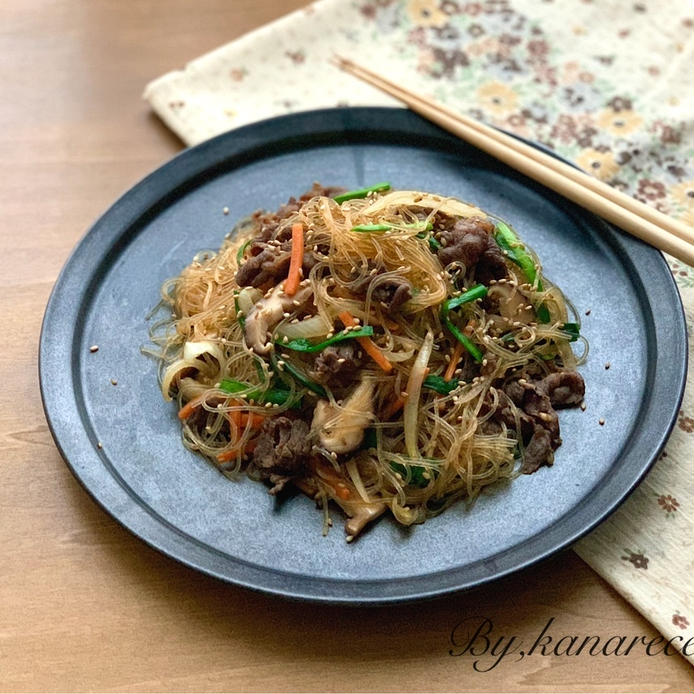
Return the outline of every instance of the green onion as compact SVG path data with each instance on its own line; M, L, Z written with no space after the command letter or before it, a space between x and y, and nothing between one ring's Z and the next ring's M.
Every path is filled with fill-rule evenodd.
M423 386L433 390L443 395L448 395L453 390L457 388L459 384L459 380L457 378L453 378L449 381L445 381L444 378L438 375L430 375L425 378L423 382Z
M541 279L537 274L537 268L534 261L528 252L524 248L523 244L514 232L504 222L497 222L494 235L498 245L501 249L505 251L510 260L518 265L525 275L529 283L535 286L538 292L543 292L543 285ZM539 322L548 323L551 319L549 311L543 303L535 308Z
M351 231L356 232L384 232L400 228L411 229L422 229L422 233L430 230L434 227L431 223L427 223L423 228L420 222L414 224L395 225L387 224L365 224L352 227ZM422 235L417 235L421 238L425 238Z
M219 388L225 392L232 394L247 391L247 397L262 404L269 403L279 405L283 405L287 403L292 396L292 392L288 390L276 388L270 388L264 391L260 388L252 388L251 384L231 379L223 379L220 383ZM290 406L295 407L299 406L301 398L299 397L296 401L292 402Z
M284 360L282 367L278 366L278 357L273 353L270 357L271 362L277 376L283 380L287 381L285 372L289 374L302 385L308 389L322 397L327 397L327 393L323 387L311 380L303 373L288 361Z
M244 244L242 244L239 248L236 255L237 265L240 266L244 255L246 250L251 243L252 239L248 239Z
M408 480L408 484L413 486L422 487L427 486L430 480L425 478L424 475L428 468L416 465L410 465L406 466L397 462L391 462L390 465L393 470L401 475L404 480ZM435 473L430 470L430 475ZM409 481L408 478L408 471L409 473Z
M479 348L466 336L462 332L450 319L449 315L450 311L466 303L482 298L487 295L488 291L486 286L482 285L476 285L458 296L443 302L441 309L441 316L452 335L459 341L478 363L483 360L483 354Z
M570 342L574 342L579 338L580 334L580 327L578 323L564 323L560 330L568 334Z
M476 362L481 363L483 359L483 354L479 348L453 324L447 316L444 320L449 330L453 335L465 348L472 356Z
M425 469L424 467L412 465L407 467L397 462L391 462L390 464L392 469L397 473L401 475L404 481L408 478L408 469L409 471L409 484L416 486L425 486L428 482L423 476Z
M240 311L240 307L238 299L238 294L234 294L234 300L235 312L238 317L237 319L241 327L241 328L245 330L245 317L238 315Z
M352 227L351 231L356 232L383 232L391 230L393 227L387 224L364 224Z
M298 338L285 343L278 341L275 343L280 347L297 351L312 353L320 351L333 344L341 342L345 340L361 337L368 337L372 336L374 331L372 326L364 326L355 330L351 330L347 332L343 331L324 341L317 344L313 344L306 338Z
M334 199L339 205L346 201L354 199L362 199L372 192L381 192L391 189L390 183L386 182L381 182L365 188L349 191L334 197Z
M441 243L431 236L429 236L427 240L428 240L429 245L430 249L433 253L435 253L442 248L442 247Z
M450 311L462 305L482 298L486 296L489 291L485 285L479 284L467 290L458 296L447 300L443 302L441 312L444 318L448 315Z

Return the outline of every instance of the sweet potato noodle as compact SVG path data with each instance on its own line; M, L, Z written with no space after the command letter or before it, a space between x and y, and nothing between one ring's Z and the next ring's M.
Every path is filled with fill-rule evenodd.
M348 193L315 185L312 190L273 213L258 212L238 223L217 252L201 251L181 274L162 285L162 301L152 315L150 353L159 359L163 399L177 401L185 446L206 456L232 479L243 472L266 483L274 495L290 483L317 500L324 510L324 533L330 524L329 501L345 511L347 540L352 540L367 524L388 509L400 524L420 523L462 499L473 500L485 486L548 466L561 442L556 408L581 404L585 385L575 368L588 356L577 315L560 290L544 277L539 260L505 221L457 199L419 191L394 191L385 183ZM574 353L571 342L584 346L580 357Z

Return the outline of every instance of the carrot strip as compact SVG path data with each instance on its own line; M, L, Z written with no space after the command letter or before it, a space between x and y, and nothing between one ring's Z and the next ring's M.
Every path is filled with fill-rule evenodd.
M464 348L461 342L456 342L454 349L451 356L451 359L446 370L444 374L444 381L449 382L453 377L458 364L462 356L463 350Z
M257 445L257 439L252 439L242 446L237 446L221 453L217 455L217 460L220 462L227 462L237 457L239 454L244 455L248 453L252 453L255 449Z
M369 337L358 337L356 339L362 347L383 371L390 373L393 368L392 363L383 355L381 351ZM337 315L346 327L351 327L357 324L353 316L347 311L343 311Z
M385 409L382 416L383 420L387 420L389 419L403 408L406 401L406 399L400 395Z
M201 394L191 400L187 403L180 409L178 413L178 417L180 420L184 420L190 417L193 413L202 403L204 399L205 394Z
M229 419L238 427L245 428L250 423L251 428L256 429L262 427L266 416L255 413L248 413L235 410L230 412L229 413Z
M330 486L338 497L343 500L349 499L352 495L350 487L345 482L337 473L335 470L327 466L316 464L316 470L318 476L322 481Z
M304 247L304 229L303 224L299 223L292 224L292 243L290 265L287 278L284 284L284 291L286 295L292 296L297 292L301 278L301 268L303 263Z

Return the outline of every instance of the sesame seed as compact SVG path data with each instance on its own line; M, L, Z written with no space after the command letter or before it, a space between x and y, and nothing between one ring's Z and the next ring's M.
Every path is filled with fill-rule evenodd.
M339 358L337 361L338 364L341 364L346 362L346 358Z
M347 543L351 543L354 539L354 536L352 535L347 535L346 538L345 537Z
M587 406L586 405L585 401L582 401L580 404L580 409L583 411L585 411Z
M110 381L113 386L116 386L118 382L117 381L116 379L112 378L111 381Z
M230 210L229 209L229 208L225 206L223 209L223 213L224 215L228 215Z
M95 344L96 345L92 345L89 349L90 352L93 353L97 352L99 350L99 346Z
M602 426L605 424L605 421L602 417L599 421L599 425Z
M290 321L290 324L296 324L300 322L298 318L295 318Z
M612 363L609 362L605 363L605 367L604 367L606 370L610 369L611 364Z
M283 344L287 344L289 342L289 338L286 336L284 336L282 340Z
M482 366L487 366L488 364L488 359L484 358L482 361Z
M587 316L591 314L591 310L589 309L585 311L585 315Z
M101 441L98 441L97 443L97 447L98 449L102 449L103 447L103 445Z
M294 299L292 302L293 305L297 306L297 307L301 305L301 302L297 301L299 300Z
M268 409L273 407L273 403L269 402L268 402L266 403L265 404L265 408Z

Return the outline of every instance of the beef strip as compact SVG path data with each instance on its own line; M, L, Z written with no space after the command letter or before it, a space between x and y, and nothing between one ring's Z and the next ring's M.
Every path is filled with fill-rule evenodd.
M480 217L471 217L458 220L452 227L441 232L440 236L443 246L438 251L439 260L444 267L453 262L462 262L468 270L475 266L475 276L478 281L486 285L493 279L500 279L507 276L508 272L503 254L492 235L494 226L490 221Z
M552 373L543 378L538 386L549 396L552 406L555 408L570 407L581 403L585 393L585 384L583 378L578 372L570 371Z
M337 345L332 345L319 352L311 372L311 377L319 383L333 387L345 387L353 383L357 372L361 365L361 361L357 356L357 349L350 341Z
M279 279L287 277L290 261L290 254L272 245L261 249L257 255L251 255L239 268L236 274L236 281L239 286L248 286L259 287L270 281L275 285Z
M550 465L553 463L554 453L551 436L547 429L538 426L526 446L521 472L525 474L531 474L544 465Z
M260 431L255 449L253 453L252 464L259 472L262 478L268 480L274 485L270 492L274 494L281 490L289 479L302 475L306 469L307 460L311 450L311 445L309 441L309 425L301 419L291 419L285 416L278 416L266 419Z
M377 284L372 293L372 300L384 304L386 309L391 312L397 309L408 300L412 298L412 285L408 280L398 277L389 277L389 278ZM378 268L377 274L373 275L370 274L363 279L358 281L351 286L351 289L354 294L365 296L372 282L381 274L385 271L383 268L369 262L369 271Z
M528 374L524 374L525 382L521 383L520 379L507 382L498 393L498 403L495 411L485 429L485 433L494 433L496 428L493 424L505 424L508 429L516 430L513 404L517 408L521 429L521 435L525 448L521 472L531 474L544 465L552 465L554 452L561 444L558 418L555 408L572 406L580 403L583 399L585 387L583 379L579 373L566 371L551 373L542 377L527 378ZM492 406L490 397L488 407Z
M257 232L248 250L249 256L237 272L236 279L238 286L248 286L259 287L270 281L274 284L286 277L290 262L291 240L291 227L286 227L278 232L281 222L298 212L302 204L317 195L332 197L345 189L333 187L324 187L315 182L312 189L303 194L298 200L293 197L275 212L257 211L252 215ZM304 255L303 267L304 277L307 277L312 267L318 262L311 251L306 251ZM280 246L269 246L268 242L274 239L280 241Z

